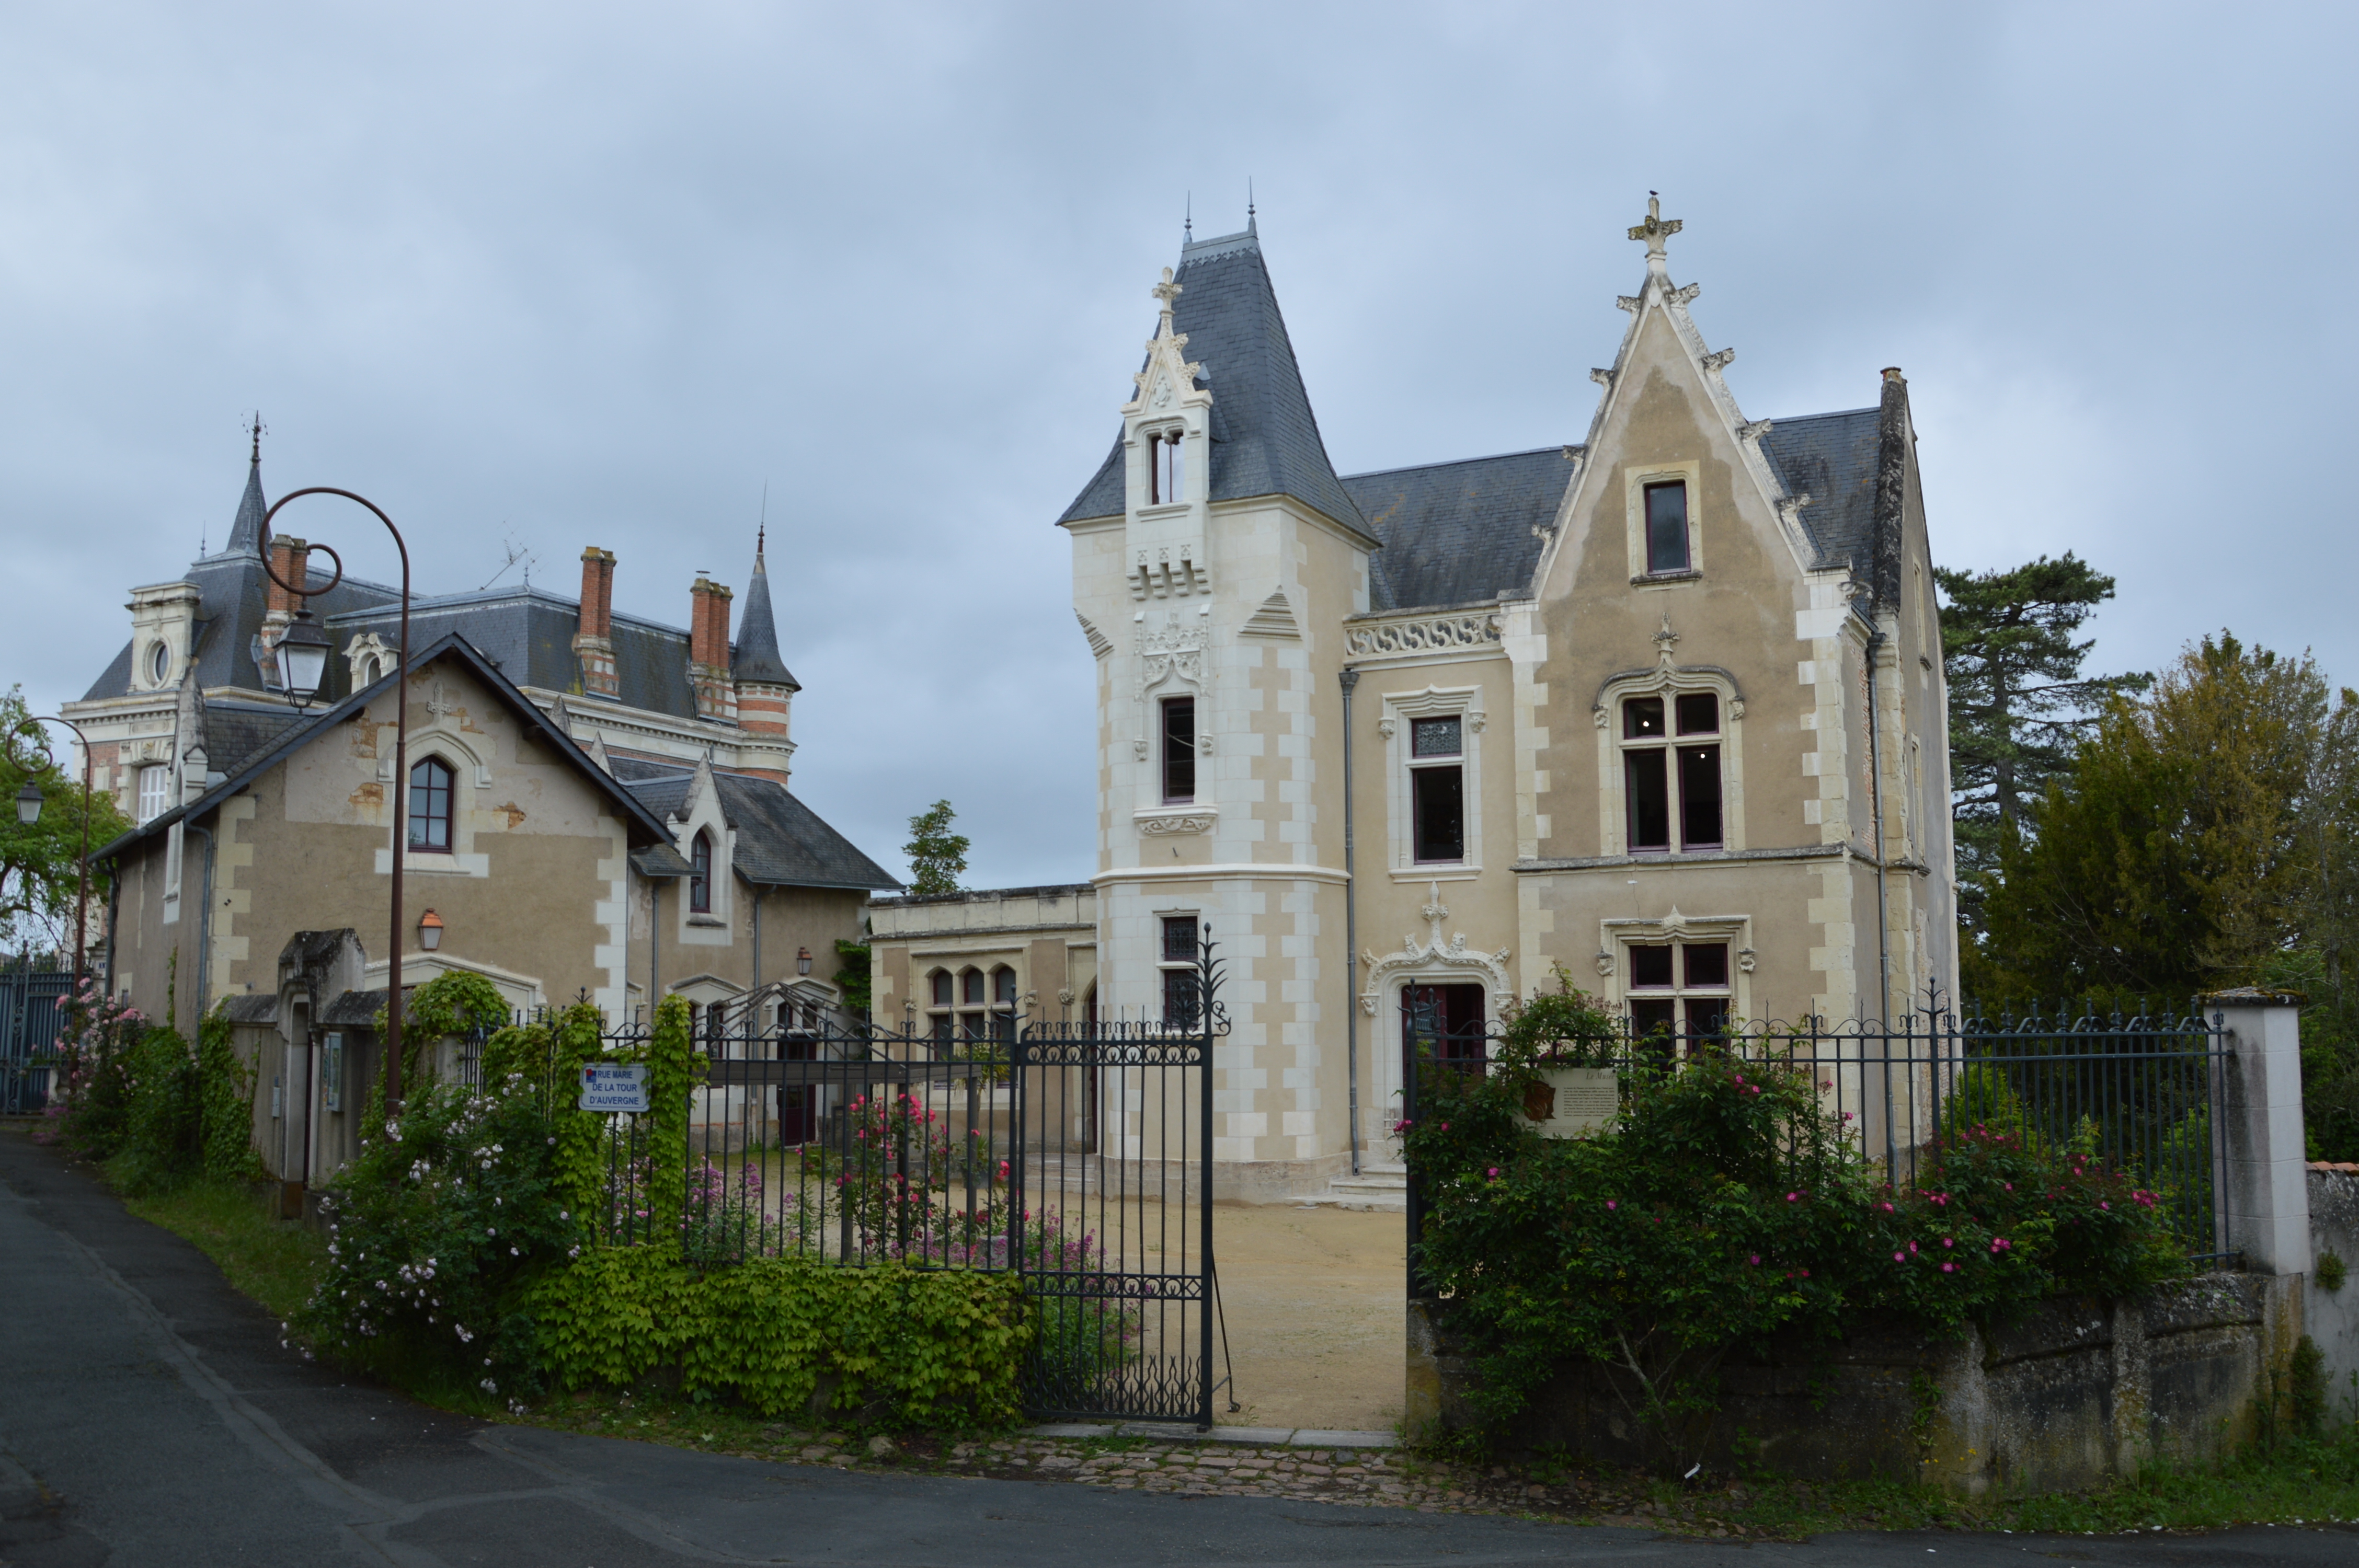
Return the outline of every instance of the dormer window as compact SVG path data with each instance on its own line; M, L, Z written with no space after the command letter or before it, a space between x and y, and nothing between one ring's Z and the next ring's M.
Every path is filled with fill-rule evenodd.
M1687 488L1684 480L1647 484L1644 495L1647 573L1652 574L1683 572L1690 568Z
M151 644L148 653L148 677L151 685L163 685L170 670L171 659L169 647L165 642L158 640Z
M1184 500L1184 464L1182 459L1183 432L1177 430L1148 432L1148 504L1176 503Z
M712 907L712 846L709 834L700 829L690 846L690 909L692 914L710 914Z

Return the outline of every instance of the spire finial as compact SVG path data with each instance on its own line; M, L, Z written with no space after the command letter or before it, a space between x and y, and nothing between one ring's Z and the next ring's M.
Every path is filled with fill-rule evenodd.
M1664 248L1667 238L1681 231L1684 222L1680 220L1665 220L1661 218L1658 192L1650 190L1646 222L1628 230L1629 240L1646 242L1647 248L1647 263L1650 272L1667 276L1667 260Z
M1183 243L1192 243L1192 190L1187 193L1185 198L1183 227Z
M258 468L259 457L259 438L266 429L257 408L246 423L252 440L250 462Z
M1252 177L1248 178L1248 222L1247 232L1257 234L1257 225Z
M761 565L765 552L766 520L766 500L767 481L764 481L757 530L756 563L757 570Z

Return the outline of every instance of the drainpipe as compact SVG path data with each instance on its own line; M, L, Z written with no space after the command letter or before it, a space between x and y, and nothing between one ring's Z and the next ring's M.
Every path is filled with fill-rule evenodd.
M1352 701L1359 673L1354 667L1338 672L1342 691L1343 817L1343 869L1345 872L1346 929L1346 1006L1348 1109L1351 1169L1354 1177L1361 1175L1356 1028L1357 1009L1356 968L1355 880L1353 874L1353 805Z
M744 1024L748 1033L754 1033L753 1025L758 1008L758 995L762 986L761 945L761 890L758 885L748 882L752 905L752 975Z
M1880 1021L1885 1028L1890 1028L1888 900L1886 868L1886 850L1881 795L1882 760L1880 751L1877 689L1879 683L1877 654L1888 638L1880 628L1873 633L1864 647L1867 681L1867 722L1871 768L1870 774L1873 830L1875 837L1874 867L1876 880Z

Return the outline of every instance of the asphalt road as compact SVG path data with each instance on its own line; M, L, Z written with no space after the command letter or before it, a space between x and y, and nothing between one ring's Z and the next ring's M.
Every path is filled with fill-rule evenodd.
M1250 1498L1181 1498L1097 1491L1076 1484L867 1475L701 1454L654 1445L459 1420L338 1376L278 1347L276 1323L232 1290L195 1248L130 1216L87 1173L15 1132L0 1133L0 1564L199 1568L220 1564L566 1565L581 1568L708 1563L858 1563L864 1568L1103 1568L1108 1564L1676 1563L1681 1565L2040 1564L2347 1565L2359 1561L2359 1538L2341 1530L2249 1530L2211 1537L2055 1539L1847 1533L1797 1545L1747 1546L1669 1541L1647 1532Z

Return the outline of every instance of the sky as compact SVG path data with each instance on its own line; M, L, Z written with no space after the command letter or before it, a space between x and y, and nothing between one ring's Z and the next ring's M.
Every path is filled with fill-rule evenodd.
M616 552L615 608L679 626L699 569L743 588L765 504L782 649L796 677L797 793L893 871L911 813L948 797L972 840L970 886L1079 881L1093 871L1093 662L1071 609L1069 542L1052 524L1104 456L1189 213L1200 239L1242 228L1248 198L1329 451L1343 473L1582 440L1644 264L1625 234L1653 189L1684 226L1669 259L1749 417L1869 406L1885 364L1908 374L1936 560L1982 570L2071 549L2117 579L2092 667L2150 669L2221 627L2359 683L2350 449L2359 10L2348 6L1340 5L1036 5L79 3L0 10L0 676L46 712L82 693L128 636L126 594L223 543L245 479L247 412L262 411L266 487L333 484L368 494L405 529L420 592L476 589L503 569L572 595L584 545ZM358 510L281 520L379 581L397 574L390 543Z

